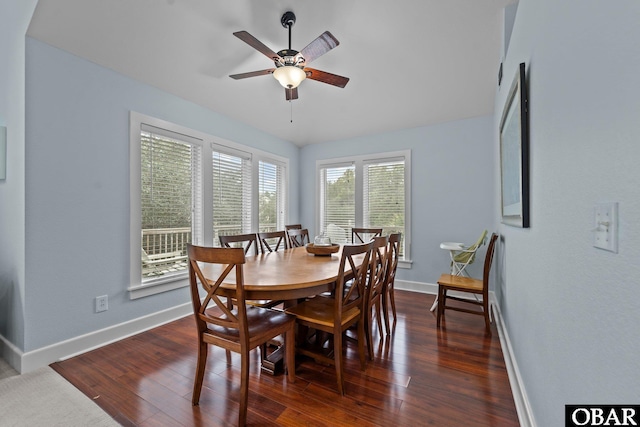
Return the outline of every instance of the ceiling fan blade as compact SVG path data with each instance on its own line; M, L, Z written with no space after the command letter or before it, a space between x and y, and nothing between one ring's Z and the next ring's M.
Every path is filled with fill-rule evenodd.
M326 31L318 37L301 50L298 56L302 56L305 60L305 63L308 64L312 61L316 59L329 51L339 45L339 41L328 31Z
M237 80L252 77L270 74L272 74L274 70L273 68L269 69L268 69L250 72L231 75L228 77L230 77Z
M307 78L336 86L341 88L345 87L349 80L349 78L319 70L306 67L305 66L304 70L307 74Z
M285 88L285 96L287 101L298 99L298 91L297 87L291 89Z
M234 35L255 49L262 53L270 59L274 61L280 57L268 47L261 42L249 33L245 31L233 32L233 36Z

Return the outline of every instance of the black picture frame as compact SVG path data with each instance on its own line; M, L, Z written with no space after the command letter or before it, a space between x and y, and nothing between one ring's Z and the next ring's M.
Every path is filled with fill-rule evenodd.
M530 228L529 179L529 138L528 95L526 80L526 72L525 63L520 63L509 92L502 114L500 125L501 208L502 224L524 228Z

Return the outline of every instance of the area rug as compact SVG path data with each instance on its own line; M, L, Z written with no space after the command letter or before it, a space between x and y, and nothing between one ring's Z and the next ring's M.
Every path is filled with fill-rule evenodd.
M114 420L89 398L53 370L47 366L26 374L9 377L0 381L0 426L6 426L120 426Z

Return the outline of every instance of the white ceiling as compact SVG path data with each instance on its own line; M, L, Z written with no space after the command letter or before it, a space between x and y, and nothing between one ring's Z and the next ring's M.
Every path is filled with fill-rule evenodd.
M27 35L240 121L299 146L485 115L492 113L500 57L503 8L513 0L328 0L322 1L260 0L39 0ZM231 34L244 29L275 51L288 47L288 32L280 23L281 15L291 9L298 17L292 31L292 49L300 50L327 29L341 42L339 46L311 63L311 67L351 78L344 89L311 80L303 81L299 88L299 99L290 103L285 100L284 89L269 75L234 81L227 75L271 68L273 62Z

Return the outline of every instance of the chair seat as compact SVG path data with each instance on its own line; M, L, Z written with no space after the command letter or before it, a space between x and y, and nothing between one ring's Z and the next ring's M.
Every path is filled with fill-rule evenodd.
M286 312L296 316L301 321L312 322L330 328L334 326L335 313L334 302L333 298L321 297L315 297L285 310ZM355 307L342 314L342 324L348 324L354 319L360 317L360 310Z
M285 330L293 322L295 322L295 317L283 312L255 307L247 307L247 315L249 339L250 343L256 338L261 338L280 326ZM211 333L224 338L235 343L239 341L239 330L237 329L224 327L207 323L207 332Z
M482 293L483 289L483 281L476 279L467 277L448 274L442 274L438 280L437 284L445 285L452 290L459 290L463 291L472 292Z

